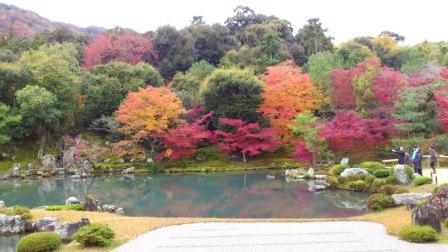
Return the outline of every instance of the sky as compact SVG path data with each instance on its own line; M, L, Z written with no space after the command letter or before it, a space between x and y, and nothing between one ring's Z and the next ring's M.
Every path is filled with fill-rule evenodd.
M337 44L357 36L374 36L385 30L394 31L406 37L405 44L414 44L425 40L432 41L448 40L448 36L446 28L448 21L446 14L448 7L448 1L444 0L311 0L304 1L300 0L173 0L77 0L0 0L2 2L33 11L48 19L72 24L83 27L90 26L99 26L107 28L112 28L116 26L131 28L139 32L145 32L166 24L181 28L189 25L192 16L203 16L207 23L222 23L229 17L233 15L234 8L239 5L245 5L250 7L258 13L277 16L290 21L295 32L306 23L309 18L318 17L326 28Z

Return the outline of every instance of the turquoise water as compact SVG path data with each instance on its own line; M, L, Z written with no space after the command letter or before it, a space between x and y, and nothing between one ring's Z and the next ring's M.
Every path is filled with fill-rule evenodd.
M184 217L239 217L250 218L273 217L338 217L358 215L366 213L365 204L368 194L364 193L335 190L329 190L318 193L312 193L308 191L309 181L287 182L280 172L270 172L232 173L203 174L155 175L137 175L133 178L127 178L120 176L103 176L79 180L59 179L7 181L0 182L0 200L4 200L7 205L24 205L30 207L36 207L44 205L64 204L66 198L73 196L81 199L87 194L91 194L103 204L111 204L124 208L126 215L137 216ZM267 179L267 174L274 175L276 179Z

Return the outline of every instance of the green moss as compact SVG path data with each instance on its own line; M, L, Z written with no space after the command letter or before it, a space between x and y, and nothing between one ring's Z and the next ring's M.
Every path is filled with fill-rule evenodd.
M405 241L417 243L421 243L432 242L437 240L437 234L435 230L431 227L429 226L420 226L411 224L404 227L400 230L399 235L400 239Z
M2 214L11 215L20 215L24 220L28 220L32 219L32 216L29 208L22 206L13 206L12 208L0 209L0 213Z
M387 177L385 181L386 181L387 184L391 184L391 185L396 183L396 179L395 176L391 175Z
M385 169L381 168L383 169L378 169L374 171L373 175L378 178L384 178L389 176L390 174L388 169Z
M428 177L422 176L423 177L418 177L414 179L414 184L417 186L425 184L429 184L432 183L432 179Z
M378 189L381 188L382 185L383 187L386 183L384 179L376 178L372 183L372 188L376 189L377 187Z
M374 194L369 197L367 203L368 208L372 209L376 211L380 211L385 209L387 208L394 207L395 205L391 196L386 194L381 193L379 194Z
M73 236L74 240L78 242L87 247L106 247L112 244L115 237L115 234L112 229L106 225L102 224L91 224L84 226L77 231Z
M325 179L326 183L330 186L327 187L333 188L337 188L339 185L337 178L336 178L332 176L327 176Z
M20 239L17 245L18 252L41 252L54 251L58 249L62 244L61 239L58 234L51 232L37 232L25 236Z
M370 186L371 186L373 182L376 178L376 177L370 174L366 177L366 178L365 180L367 185Z
M330 169L330 173L334 176L339 176L344 170L349 168L350 167L346 164L337 164L339 165L335 165Z
M366 169L370 169L374 171L378 170L379 169L384 169L386 168L384 164L378 162L370 161L365 161L367 162L362 162L359 166L362 168Z
M84 205L82 204L73 204L71 205L54 205L48 206L44 209L47 211L55 211L68 210L83 211L84 209Z
M346 188L349 190L356 191L365 191L367 188L365 181L361 180L358 180L354 181L350 181L346 184Z

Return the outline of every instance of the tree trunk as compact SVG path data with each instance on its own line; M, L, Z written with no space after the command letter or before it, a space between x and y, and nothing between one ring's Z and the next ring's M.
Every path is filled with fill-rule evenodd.
M246 163L246 157L245 153L242 153L243 157L243 162Z
M43 133L42 133L40 146L38 152L38 160L42 160L42 159L44 155L44 150L46 143L47 138L49 134L47 130L43 130Z

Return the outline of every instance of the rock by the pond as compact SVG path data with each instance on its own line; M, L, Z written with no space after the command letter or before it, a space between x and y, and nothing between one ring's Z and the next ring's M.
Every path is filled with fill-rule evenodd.
M206 161L206 156L201 154L199 154L195 156L195 162L202 162Z
M417 204L418 201L426 199L431 196L431 193L403 193L401 194L393 194L392 197L395 204L396 205L400 205L402 204L408 207L409 208L414 208Z
M43 156L41 161L42 165L45 169L52 170L56 168L56 161L54 156L50 154L47 154Z
M6 206L4 201L0 201L0 209L7 207Z
M358 177L367 176L368 174L369 173L365 170L360 168L349 168L345 170L341 173L341 176L346 178L349 177Z
M117 209L118 208L113 205L106 204L102 206L102 208L104 211L114 213Z
M75 164L75 152L73 148L71 148L69 149L64 151L62 155L62 166L64 169L68 169L73 167Z
M310 176L314 176L315 173L313 168L309 168L307 172L308 175Z
M405 185L410 184L411 181L409 176L408 175L404 166L405 165L396 165L394 168L394 176L396 180L399 184Z
M268 180L275 179L275 176L273 175L268 175L270 174L266 175L266 179Z
M91 162L87 160L83 160L81 163L80 167L80 171L81 173L85 173L89 172L92 168L93 166Z
M122 174L128 174L135 173L135 167L130 167L128 168L124 170L123 170Z
M18 177L19 175L19 171L21 167L21 164L17 163L14 163L10 169L10 174L9 172L10 177Z
M34 165L32 163L28 163L27 166L27 170L30 171L34 171Z
M125 163L125 160L123 159L119 159L118 162L121 163Z
M437 191L426 200L426 204L434 208L438 213L442 219L448 218L448 187L439 187Z
M429 205L425 204L426 205L416 206L414 209L412 213L412 219L414 224L423 225L428 225L434 228L437 232L441 232L441 219L439 214L435 208Z
M348 164L349 160L350 159L345 157L341 159L340 164L346 164L344 165Z
M115 210L115 214L122 215L124 215L124 209L122 208L118 208Z
M76 175L71 175L70 178L73 179L80 179L81 177L81 175L75 174Z
M47 228L50 224L55 223L60 224L59 220L57 218L53 217L45 217L41 219L40 219L37 221L35 223L37 230L42 231L48 231L48 228Z
M4 152L0 152L0 157L3 159L7 158L10 156L8 154Z
M313 192L325 190L327 187L324 185L313 185L309 187L308 190L308 191Z
M67 243L71 241L72 239L72 235L78 230L85 225L91 224L90 223L90 221L86 218L82 218L79 222L69 223L65 222L57 226L54 230L55 233L59 234L63 242Z
M97 200L90 196L86 196L85 199L84 206L84 210L89 211L103 211L103 210L100 204Z
M25 230L25 221L18 215L13 216L11 215L0 214L0 235L5 235L23 233Z
M70 197L66 199L65 204L66 205L81 204L82 204L81 201L80 201L75 197Z

